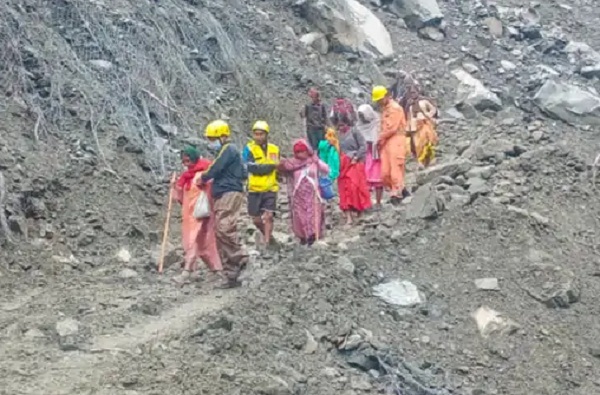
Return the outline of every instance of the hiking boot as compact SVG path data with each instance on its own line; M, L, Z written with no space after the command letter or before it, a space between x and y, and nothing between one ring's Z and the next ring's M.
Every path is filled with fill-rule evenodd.
M407 190L409 189L404 188L402 191L402 197L403 199L411 196L411 193Z
M190 282L190 272L186 270L185 270L173 278L173 281L177 284L182 285L186 284Z

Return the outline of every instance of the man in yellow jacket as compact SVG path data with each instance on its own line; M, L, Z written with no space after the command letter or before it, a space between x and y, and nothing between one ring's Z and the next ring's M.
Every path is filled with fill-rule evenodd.
M264 121L257 121L252 128L253 140L248 143L243 152L243 159L247 166L249 176L248 179L248 213L253 219L254 224L264 237L264 242L266 246L272 245L273 220L277 204L277 193L279 189L276 168L280 159L279 147L268 142L268 137L270 130L269 125Z

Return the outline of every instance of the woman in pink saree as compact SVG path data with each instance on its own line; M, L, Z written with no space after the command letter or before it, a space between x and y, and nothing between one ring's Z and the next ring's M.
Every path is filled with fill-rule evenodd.
M325 206L320 194L318 178L320 174L325 175L329 174L329 167L319 159L309 144L304 140L298 140L293 144L294 158L282 159L277 170L286 177L288 197L290 201L292 228L294 235L299 238L302 245L311 245L323 236L325 220Z
M182 206L182 238L185 254L183 272L173 279L176 283L183 284L198 276L198 259L202 260L212 273L219 274L222 270L222 264L217 249L214 228L214 216L204 219L196 219L193 214L196 201L203 191L211 198L210 185L206 184L200 189L195 182L210 165L210 161L200 158L199 152L193 147L188 147L181 152L182 164L188 168L179 178L174 186L174 197Z

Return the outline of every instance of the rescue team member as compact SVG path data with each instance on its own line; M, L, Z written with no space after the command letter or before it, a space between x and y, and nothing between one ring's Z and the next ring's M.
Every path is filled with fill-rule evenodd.
M253 139L245 146L242 157L247 166L249 175L248 182L248 213L252 218L254 224L263 236L265 246L272 246L274 241L272 237L274 221L274 215L277 203L277 195L279 188L276 169L280 159L279 147L268 142L270 128L266 121L257 121L252 128Z
M392 203L398 203L403 199L407 192L404 188L405 184L406 137L406 119L403 108L393 99L384 86L375 86L372 91L372 100L377 106L381 114L381 127L378 139L377 145L380 152L381 166L381 175L384 186L389 190Z
M212 164L202 175L199 182L201 185L212 180L212 195L214 199L215 230L217 247L221 258L225 279L219 288L233 288L241 285L238 279L241 272L247 265L249 258L247 253L241 243L238 232L237 225L242 205L244 201L244 184L247 174L239 151L230 141L230 126L222 120L215 120L206 127L205 136L209 141L209 149L214 152L216 157Z

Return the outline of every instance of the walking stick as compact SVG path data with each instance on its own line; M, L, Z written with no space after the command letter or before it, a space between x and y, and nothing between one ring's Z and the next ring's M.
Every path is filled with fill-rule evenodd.
M314 217L315 233L315 241L317 241L320 239L320 235L319 216L320 210L318 198L315 194L315 213Z
M169 227L173 196L173 184L176 178L176 173L174 172L171 178L168 204L165 222L163 233L163 237L162 242L161 251L158 264L158 273L162 274L164 265L164 259L166 246L168 238Z

